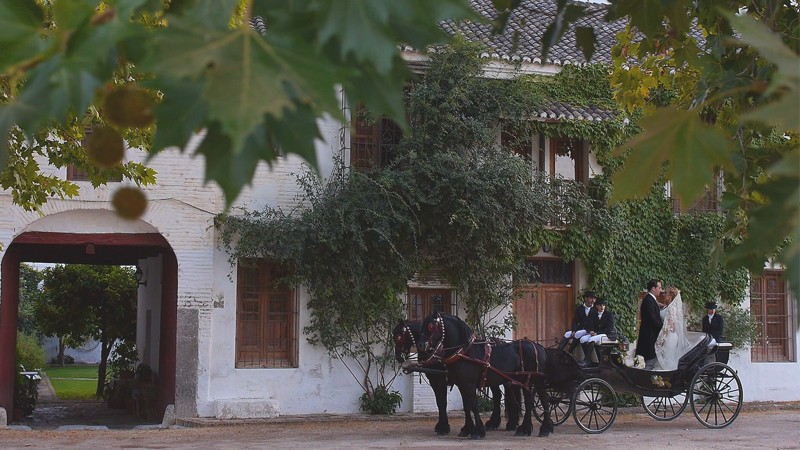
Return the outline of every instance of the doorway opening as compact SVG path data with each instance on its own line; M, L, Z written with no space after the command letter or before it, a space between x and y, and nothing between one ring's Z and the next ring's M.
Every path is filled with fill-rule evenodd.
M177 310L177 261L174 253L164 237L157 233L65 233L33 231L20 234L7 247L2 260L2 302L0 306L0 407L4 407L11 418L14 411L14 380L18 373L15 358L20 301L20 266L24 263L73 264L138 267L143 276L137 280L136 316L130 320L136 325L135 339L138 360L153 370L153 382L146 394L152 400L149 414L160 423L167 405L175 402L175 365Z

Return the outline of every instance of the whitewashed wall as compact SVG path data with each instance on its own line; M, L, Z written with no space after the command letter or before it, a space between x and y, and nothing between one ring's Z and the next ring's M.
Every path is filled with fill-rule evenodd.
M736 370L742 384L743 396L745 402L758 401L800 401L800 389L797 384L800 379L800 362L752 362L750 348L732 350L728 365ZM800 332L795 337L795 348L800 348Z

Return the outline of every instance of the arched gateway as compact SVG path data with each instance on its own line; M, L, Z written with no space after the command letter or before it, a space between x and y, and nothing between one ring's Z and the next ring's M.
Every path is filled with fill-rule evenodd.
M0 306L0 406L10 412L13 407L13 388L15 372L15 353L19 303L19 290L20 264L26 262L109 265L136 265L146 261L152 281L160 281L160 286L151 282L147 289L140 289L139 295L158 297L151 304L160 305L157 314L160 318L157 331L158 341L157 357L158 377L157 406L159 415L163 414L165 407L175 402L177 295L177 258L167 240L150 225L140 221L123 221L106 210L83 210L58 213L33 222L6 247L3 255L0 276L1 301Z

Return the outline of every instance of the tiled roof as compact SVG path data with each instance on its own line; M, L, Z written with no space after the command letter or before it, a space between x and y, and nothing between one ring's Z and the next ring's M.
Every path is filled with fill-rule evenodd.
M601 121L612 120L618 116L616 112L595 106L575 106L560 102L554 102L542 108L537 112L539 120L544 121L581 120L590 121Z
M484 42L488 50L484 57L514 62L535 63L541 64L542 38L556 11L555 0L523 0L520 6L513 10L508 20L506 28L502 34L492 35L492 24L480 24L473 22L457 24L453 22L442 23L443 28L450 34L463 33L467 40ZM572 3L585 7L590 13L573 24L564 34L560 42L550 49L547 59L544 63L562 66L568 64L581 65L587 63L581 50L577 47L574 32L575 27L593 27L597 40L596 48L590 63L610 62L610 50L616 39L616 34L626 26L623 20L610 23L603 21L604 5L593 3L574 1ZM470 0L472 7L485 18L494 19L498 16L491 0ZM515 33L518 40L515 47Z

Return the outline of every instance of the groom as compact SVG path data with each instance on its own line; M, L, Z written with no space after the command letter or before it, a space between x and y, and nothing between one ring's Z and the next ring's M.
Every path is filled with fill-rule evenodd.
M645 370L653 370L657 362L655 350L655 343L663 324L660 314L660 309L657 299L662 291L662 282L656 279L652 279L648 281L646 288L648 292L644 297L641 304L640 313L640 318L641 322L635 355L640 355L645 359Z

